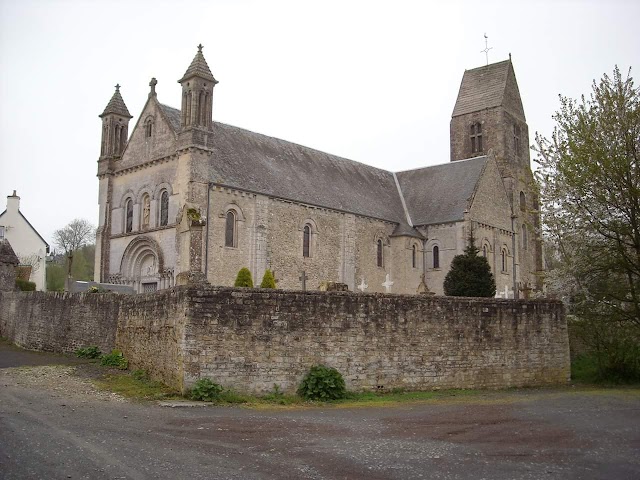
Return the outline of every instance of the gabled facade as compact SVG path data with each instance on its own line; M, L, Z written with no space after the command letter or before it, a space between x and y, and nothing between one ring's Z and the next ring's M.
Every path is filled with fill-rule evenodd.
M4 212L0 213L0 240L7 239L18 258L21 264L27 265L31 267L31 272L29 280L36 284L36 289L40 291L46 291L46 256L49 251L49 246L46 242L30 223L20 210L20 198L14 190L12 195L7 197L7 206Z
M273 270L279 288L314 289L326 281L346 283L351 291L413 293L427 288L439 294L452 257L463 251L472 229L493 266L499 289L513 289L517 276L510 192L505 186L500 161L492 149L475 158L396 174L291 143L213 121L214 89L217 82L208 66L200 48L181 80L180 111L157 101L156 79L152 79L148 99L126 145L121 136L131 118L117 88L103 115L103 150L99 160L100 202L96 280L132 285L140 293L204 278L215 285L232 285L239 270L248 266L258 284L266 268ZM120 135L108 136L119 125Z

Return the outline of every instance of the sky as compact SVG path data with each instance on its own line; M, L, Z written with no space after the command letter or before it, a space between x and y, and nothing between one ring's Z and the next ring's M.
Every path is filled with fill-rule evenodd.
M213 120L293 142L384 169L398 172L449 161L449 122L464 70L486 65L484 35L488 35L489 63L505 60L511 54L532 140L536 132L550 138L554 125L552 115L559 107L558 94L574 98L590 93L593 80L611 73L617 64L623 73L640 65L640 2L631 0L587 1L374 1L254 1L242 0L174 1L0 0L0 196L18 192L22 213L53 247L52 234L75 218L85 218L97 225L97 162L100 148L101 124L99 117L112 95L117 82L131 115L130 134L148 95L150 78L156 77L159 102L180 107L180 79L202 43L209 67L219 83L214 89ZM0 197L0 212L6 201Z

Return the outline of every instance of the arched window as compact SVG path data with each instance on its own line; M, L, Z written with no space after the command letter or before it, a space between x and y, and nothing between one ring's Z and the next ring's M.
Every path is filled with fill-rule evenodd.
M439 248L438 246L434 246L432 251L433 255L433 268L436 269L440 268L439 253Z
M120 136L121 134L120 141L120 153L123 153L126 144L127 138L127 131L126 126L123 125L121 129Z
M521 133L520 128L518 125L514 125L513 129L514 145L515 154L516 156L520 156L520 139Z
M145 123L145 136L146 138L150 138L152 136L153 130L153 123L152 118L148 118Z
M383 267L384 265L383 260L383 242L380 238L377 241L377 266L379 267Z
M475 122L477 123L472 124L470 133L471 143L471 147L472 153L482 153L483 151L482 130L482 126L480 122Z
M309 225L305 225L303 229L303 257L307 258L310 257L310 253L311 233L311 229Z
M126 201L125 208L125 233L129 233L132 232L133 222L133 202L130 198Z
M483 245L482 251L483 253L483 257L487 258L488 252L487 245L485 245L487 244Z
M187 96L186 113L186 125L190 125L191 123L192 100L192 92L188 92Z
M225 247L236 247L236 216L234 211L228 211L226 215L225 236Z
M522 226L522 250L525 251L528 249L527 226L526 228L526 225L524 223Z
M507 251L504 249L502 249L501 254L501 270L503 273L507 272L507 265L508 267L507 260Z
M166 226L168 223L169 198L168 192L166 190L162 192L160 199L160 226Z
M114 132L114 137L112 145L113 145L113 154L118 155L120 154L120 144L121 126L116 124Z
M141 227L145 229L149 228L150 224L150 198L148 194L144 194L142 198L142 204Z
M417 248L415 244L412 247L412 267L415 268L417 267Z
M520 204L520 210L523 212L527 211L526 210L526 198L524 192L521 191L519 196Z

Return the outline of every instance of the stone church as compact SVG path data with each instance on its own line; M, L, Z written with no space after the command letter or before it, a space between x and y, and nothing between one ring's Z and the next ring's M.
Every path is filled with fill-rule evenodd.
M317 289L325 282L341 282L353 291L413 294L428 291L442 295L444 279L454 256L463 252L472 231L481 255L489 260L501 296L517 296L541 286L542 259L536 191L530 166L528 129L511 59L465 71L450 123L451 158L447 163L408 171L390 172L296 144L213 121L215 80L200 47L180 81L182 93L179 110L159 102L156 90L157 80L151 79L149 97L129 136L131 116L117 87L102 115L102 141L98 167L99 189L99 222L96 253L96 281L132 285L137 292L149 292L204 279L215 285L233 285L238 270L248 266L257 285L266 269L272 269L280 289Z

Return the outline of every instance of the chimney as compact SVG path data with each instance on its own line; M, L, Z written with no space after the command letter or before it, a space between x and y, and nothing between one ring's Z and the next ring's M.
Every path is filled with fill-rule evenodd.
M18 212L19 210L20 197L16 195L16 190L13 190L13 194L7 197L7 211L11 211Z

